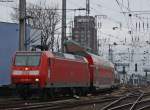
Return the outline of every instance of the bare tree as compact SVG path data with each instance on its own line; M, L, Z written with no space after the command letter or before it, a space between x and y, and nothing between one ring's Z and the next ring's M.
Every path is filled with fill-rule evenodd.
M59 51L58 47L60 47L58 41L58 39L56 33L58 32L57 28L60 22L60 16L57 9L58 9L58 6L56 5L52 7L48 6L44 6L43 8L43 4L38 5L30 4L27 7L26 14L27 12L26 17L28 21L28 23L31 27L32 28L37 30L41 32L40 36L31 37L33 38L29 41L33 40L32 41L32 42L34 41L33 39L37 39L37 37L41 37L38 39L41 39L41 46L42 50L48 50L46 49L53 51L57 49L57 51ZM19 16L19 11L18 9L14 9L14 11L11 15L13 21L18 22ZM45 48L46 46L47 48L47 49Z

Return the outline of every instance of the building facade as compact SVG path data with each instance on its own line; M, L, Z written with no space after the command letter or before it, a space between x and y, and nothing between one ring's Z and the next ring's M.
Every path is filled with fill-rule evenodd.
M98 51L97 46L98 48L97 43L97 32L96 28L95 19L93 16L75 16L74 21L74 28L72 30L72 40L76 41L78 43L83 47L89 48L90 49L94 52L97 53L97 49Z
M10 78L11 70L12 56L14 55L15 51L17 51L19 47L19 25L15 23L12 23L0 22L0 86L2 85L6 85L10 84ZM29 27L27 30L27 37L29 40Z

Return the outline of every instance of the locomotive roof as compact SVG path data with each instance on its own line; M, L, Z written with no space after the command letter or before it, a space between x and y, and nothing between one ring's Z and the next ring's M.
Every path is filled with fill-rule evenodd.
M25 55L23 54L30 55L40 55L44 52L48 57L55 57L65 59L63 58L68 59L79 61L86 62L88 61L86 60L85 57L77 55L70 54L66 53L55 52L45 51L18 51L17 50L16 55ZM114 65L109 61L105 59L100 56L98 56L94 54L87 52L86 54L91 56L93 60L94 64L99 65L101 65L105 67L109 67L114 68Z
M87 61L84 57L77 55L70 54L66 53L57 52L43 51L18 51L17 50L16 55L41 55L43 53L48 57L53 57L65 59L75 60L78 61L87 62Z
M66 53L54 52L53 51L53 55L56 57L68 59L81 61L86 62L87 62L85 58L81 56L70 54Z
M66 53L57 52L53 52L47 51L46 54L48 57L54 57L64 59L68 59L78 61L87 62L87 61L84 57L77 55L70 54Z

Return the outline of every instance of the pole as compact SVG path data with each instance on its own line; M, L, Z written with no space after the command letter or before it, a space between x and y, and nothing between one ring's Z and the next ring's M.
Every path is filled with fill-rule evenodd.
M90 0L86 0L86 14L89 15L90 13Z
M147 72L149 71L145 71L145 75L146 83L148 82L147 79L148 79L147 76L148 75Z
M19 51L24 51L25 49L25 43L26 29L26 17L25 19L26 15L26 0L19 0Z
M85 28L85 41L87 44L83 46L87 46L87 47L92 49L93 52L93 50L92 45L95 45L93 44L95 43L91 44L89 41L91 41L91 39L91 38L86 37L89 35L87 34L91 34L87 32L90 31L90 26L89 25L90 21L89 12L89 6L90 8L89 0L86 0L86 17L87 21L84 28ZM88 40L89 38L90 40ZM81 41L80 40L80 42L81 42ZM88 47L88 45L89 45L89 46Z
M62 52L66 51L64 49L64 45L63 44L66 39L66 0L62 0L62 33L61 44L61 48Z
M111 61L111 55L110 44L109 45L109 51L108 49L109 52L108 53L109 61Z
M108 49L109 53L108 51L109 58L109 61L113 62L113 53L112 46L113 45L109 44L109 51Z

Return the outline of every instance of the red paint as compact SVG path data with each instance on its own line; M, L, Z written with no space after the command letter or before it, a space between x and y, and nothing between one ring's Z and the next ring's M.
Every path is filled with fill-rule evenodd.
M57 55L57 57L50 52L42 52L41 57L40 65L35 67L32 66L28 67L28 70L38 70L40 71L40 75L36 76L27 74L25 75L13 75L12 73L12 83L16 84L21 83L29 83L34 84L36 78L39 78L40 80L39 85L41 86L39 87L44 87L48 84L59 84L59 86L64 86L64 84L75 85L87 86L88 83L89 85L90 78L88 66L88 62L82 58L82 60L78 59L73 59L58 57ZM12 70L18 70L23 71L25 70L26 66L17 66L13 65L12 68ZM48 69L50 69L50 77L48 80ZM52 63L47 63L50 61ZM30 79L31 80L26 80L26 79Z
M112 64L109 63L111 62L106 61L98 56L91 54L87 54L84 59L84 57L74 59L70 57L64 57L55 55L51 52L46 51L42 52L41 51L40 61L40 65L36 66L17 66L14 65L14 61L12 67L12 71L14 70L25 71L25 68L27 67L28 69L28 71L33 71L37 70L39 71L39 75L22 74L23 75L11 75L13 85L14 84L29 84L33 85L36 83L35 80L37 77L39 80L39 86L42 88L48 85L50 86L57 87L64 87L62 86L70 87L68 86L73 87L83 86L90 87L91 85L95 85L94 86L98 83L100 85L109 85L111 86L114 80L114 68ZM32 53L36 54L36 52L19 52L23 54L30 53L28 54ZM50 75L48 75L48 70L50 70ZM74 56L72 55L72 57L76 57ZM60 53L63 55L65 54ZM105 66L106 64L107 66L107 67Z

